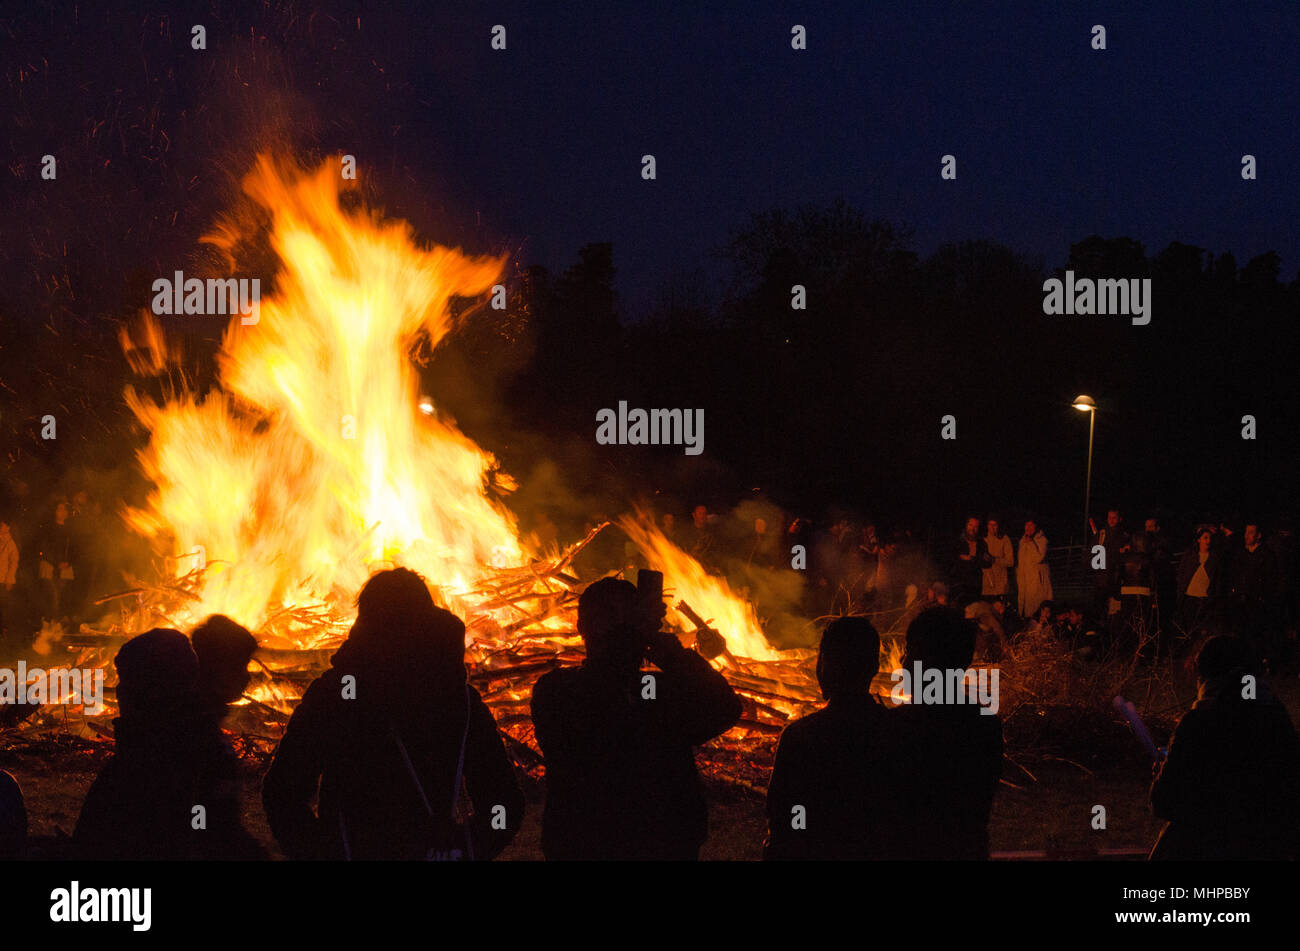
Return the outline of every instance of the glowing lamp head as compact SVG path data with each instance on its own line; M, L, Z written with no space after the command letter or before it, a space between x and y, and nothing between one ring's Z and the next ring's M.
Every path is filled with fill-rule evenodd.
M1086 395L1081 395L1077 396L1072 405L1077 410L1088 412L1096 412L1096 405L1092 398Z

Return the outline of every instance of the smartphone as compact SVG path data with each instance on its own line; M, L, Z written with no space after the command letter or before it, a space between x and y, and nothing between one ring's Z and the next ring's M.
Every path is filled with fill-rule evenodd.
M662 572L648 569L639 569L637 577L637 589L643 604L649 607L655 607L662 603L663 597L663 587L664 577Z

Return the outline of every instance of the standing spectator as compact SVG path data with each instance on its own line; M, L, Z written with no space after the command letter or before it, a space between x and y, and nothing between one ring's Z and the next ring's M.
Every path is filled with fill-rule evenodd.
M1250 644L1257 657L1275 667L1280 657L1280 573L1275 552L1263 543L1263 535L1257 522L1247 522L1243 532L1243 547L1233 553L1229 566L1229 600L1234 632Z
M984 540L989 555L992 559L992 565L983 570L981 594L986 599L1002 600L1007 595L1009 570L1014 566L1014 553L1010 539L1000 532L1000 526L996 519L990 518L987 523L987 533Z
M661 531L667 540L677 545L677 536L675 515L670 512L664 512L661 518Z
M707 561L713 549L715 539L714 520L704 505L696 505L692 511L692 523L688 531L686 539L689 553L697 559L703 562Z
M771 569L775 567L778 555L775 534L769 532L766 520L762 518L755 518L754 523L754 530L750 540L747 564L754 568Z
M55 507L53 522L46 526L41 534L39 553L39 577L44 590L44 619L57 621L61 619L68 608L66 593L76 576L74 566L76 555L73 534L68 522L70 511L68 502L60 500Z
M1149 550L1150 541L1145 532L1136 532L1131 536L1128 548L1121 556L1118 568L1119 580L1119 593L1122 607L1121 618L1125 630L1136 637L1147 638L1152 634L1152 606L1156 591L1156 580Z
M881 545L874 526L868 524L858 534L857 542L854 552L854 562L856 573L853 591L855 604L862 605L872 601L876 598L875 585Z
M5 642L6 616L10 595L15 585L19 558L19 548L11 533L11 526L7 520L0 519L0 645Z
M867 585L868 592L874 592L874 599L872 605L875 610L890 610L902 604L908 579L900 553L900 542L898 536L894 534L886 538L879 547L875 561L874 573Z
M647 603L632 584L617 578L603 578L586 587L579 599L577 627L587 653L581 667L551 670L535 683L531 704L536 737L546 759L546 800L542 826L542 849L547 860L695 860L707 836L708 808L692 749L730 729L742 715L742 702L728 683L700 654L684 647L671 632L660 630L665 605ZM657 674L642 674L643 659L658 667Z
M1150 550L1151 544L1149 536L1144 532L1136 532L1130 538L1128 549L1121 557L1119 563L1119 577L1121 590L1130 587L1141 587L1149 591L1154 588L1155 581L1153 560Z
M854 860L898 858L891 840L899 828L894 816L898 792L891 773L893 718L869 690L879 664L879 636L873 625L864 617L843 616L826 626L819 648L816 673L826 707L789 724L781 735L767 795L769 835L764 854L765 860Z
M817 609L819 614L843 614L851 609L855 554L857 546L857 535L852 522L847 516L838 516L831 522L829 530L815 533L813 557L818 587Z
M1179 600L1176 623L1185 635L1191 637L1203 632L1217 633L1223 582L1223 553L1214 546L1215 529L1207 524L1197 528L1194 547L1184 553L1178 568L1177 585Z
M975 703L932 703L908 702L891 712L900 750L895 773L896 800L901 816L895 833L908 859L988 860L989 856L988 822L1002 771L1003 737L1000 717ZM903 668L913 671L915 664L944 671L969 670L976 642L976 625L954 610L942 607L924 610L908 625Z
M993 561L985 542L979 533L980 519L973 516L967 518L964 530L956 542L950 575L953 603L960 608L978 598L982 583L984 570L993 566Z
M519 829L525 803L494 718L476 689L467 683L463 621L434 604L424 579L404 567L375 573L364 585L357 599L358 618L328 669L309 686L287 726L263 785L263 802L271 831L286 854L295 859L416 860L429 858L491 860L508 845ZM467 819L460 802L466 794L471 807Z
M1105 568L1094 569L1094 579L1098 616L1105 618L1118 612L1119 586L1119 565L1121 555L1129 550L1129 536L1123 524L1121 512L1117 509L1110 509L1107 514L1106 525L1094 534L1093 547L1102 546L1105 554Z
M1036 615L1038 606L1053 598L1049 567L1046 562L1048 543L1046 536L1040 531L1035 521L1031 519L1026 521L1023 535L1020 540L1017 565L1018 609L1022 617L1031 618Z

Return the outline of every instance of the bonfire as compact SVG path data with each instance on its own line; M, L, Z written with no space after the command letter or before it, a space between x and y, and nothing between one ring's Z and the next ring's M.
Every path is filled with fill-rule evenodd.
M106 665L125 638L157 625L187 630L212 613L228 614L254 631L260 644L257 675L232 722L246 734L275 738L307 684L325 667L356 616L352 598L372 572L401 564L424 575L439 602L465 619L471 676L498 718L520 766L537 775L542 766L527 712L532 683L550 668L582 661L582 646L575 629L576 597L590 580L574 573L573 559L601 530L621 530L634 542L645 562L664 573L670 624L686 644L703 633L720 633L726 646L713 660L746 700L743 722L713 744L717 769L744 783L760 776L774 738L789 719L808 711L819 698L808 650L778 651L767 642L756 608L663 535L646 515L635 511L555 552L530 547L503 498L517 486L495 458L446 419L421 407L420 380L409 355L418 341L432 351L454 330L452 299L483 297L502 281L505 260L419 243L409 226L340 202L343 181L336 161L307 172L262 156L243 187L260 208L278 267L254 319L231 317L221 342L216 386L201 394L181 384L159 402L128 388L125 399L150 436L138 462L154 487L143 506L123 513L128 527L150 541L159 558L158 574L99 601L109 611L102 622L61 637L80 665ZM167 342L165 320L147 312L122 341L136 371L160 376L178 356ZM256 237L231 219L206 238L235 267L240 248ZM85 728L106 734L107 714Z

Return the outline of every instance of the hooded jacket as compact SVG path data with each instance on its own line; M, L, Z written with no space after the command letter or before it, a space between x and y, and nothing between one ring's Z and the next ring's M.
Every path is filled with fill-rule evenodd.
M1295 803L1300 799L1300 744L1285 707L1270 694L1262 680L1256 682L1257 697L1242 698L1244 669L1237 667L1221 677L1202 682L1197 702L1175 727L1168 754L1150 791L1152 811L1169 822L1152 852L1152 859L1196 860L1279 859L1295 858L1300 835Z
M433 618L416 625L358 621L328 671L311 684L289 723L263 787L263 801L273 834L291 859L424 859L432 852L460 851L466 858L492 859L511 842L521 823L524 801L495 721L476 690L465 682L463 624L448 612L436 608ZM453 821L452 812L461 795L455 781L463 743L463 784L473 813L466 823ZM314 813L310 804L319 783L319 802ZM457 806L461 820L467 810Z

